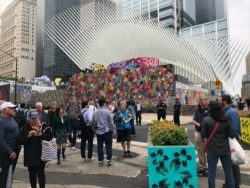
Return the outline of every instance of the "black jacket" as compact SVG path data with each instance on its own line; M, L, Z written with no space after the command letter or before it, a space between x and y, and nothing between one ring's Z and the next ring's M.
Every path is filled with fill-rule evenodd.
M33 136L29 138L28 139L28 134L31 129L32 131L32 127L28 124L22 128L22 129L17 140L18 144L23 145L24 145L24 166L32 167L41 165L44 162L42 161L41 160L41 155L42 147L41 143L42 139L45 140L49 141L50 140L53 138L53 134L51 130L52 129L47 129L42 135L41 137L37 137ZM44 124L42 126L42 133L47 126L48 128L48 125Z
M213 136L207 146L207 148L217 155L224 155L229 153L230 152L230 148L228 138L229 137L233 138L234 136L233 130L231 125L229 121L225 122L219 122L219 125ZM205 117L202 123L201 132L201 136L204 138L209 138L209 137L213 130L215 126L216 122L212 117Z

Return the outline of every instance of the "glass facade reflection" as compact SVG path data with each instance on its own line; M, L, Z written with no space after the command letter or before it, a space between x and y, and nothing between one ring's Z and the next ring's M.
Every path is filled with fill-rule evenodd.
M151 21L155 21L164 27L165 26L172 29L176 32L178 32L180 28L185 27L187 27L191 26L195 24L194 20L191 15L194 15L194 12L190 12L195 9L190 9L190 5L189 8L186 3L183 3L183 0L122 0L122 8L123 12L129 13L134 16L144 16L149 17ZM192 7L194 7L194 3L192 4L193 0L192 0L188 3L191 3ZM189 13L186 13L188 9Z
M47 21L48 21L62 11L79 4L79 0L37 0L37 51L36 58L37 56L36 63L36 76L46 75L53 80L58 77L61 77L64 81L68 80L68 77L74 73L81 71L74 63L55 43L44 33L43 28ZM56 29L56 23L55 26Z
M200 24L204 23L221 19L226 18L225 1L226 0L196 0L196 24Z

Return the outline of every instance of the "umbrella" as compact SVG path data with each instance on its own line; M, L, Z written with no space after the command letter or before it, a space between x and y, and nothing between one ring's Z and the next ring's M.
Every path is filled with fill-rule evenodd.
M13 172L12 174L13 168L13 167L14 166L10 165L8 173L7 181L6 188L12 188L12 180Z

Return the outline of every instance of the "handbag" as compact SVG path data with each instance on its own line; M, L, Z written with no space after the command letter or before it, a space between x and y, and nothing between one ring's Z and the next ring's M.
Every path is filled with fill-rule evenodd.
M45 162L48 162L53 160L57 158L57 149L56 138L52 138L50 141L42 140L41 145L42 143L42 149L41 160ZM47 129L51 129L52 132L52 128L50 127L48 127L44 129L43 134Z
M239 143L236 138L229 138L229 142L231 154L231 159L233 164L238 165L247 163L247 158L246 154L244 150Z
M216 122L216 123L215 127L214 127L212 132L207 140L204 144L204 150L206 153L207 149L207 144L209 143L213 136L219 125L219 122Z

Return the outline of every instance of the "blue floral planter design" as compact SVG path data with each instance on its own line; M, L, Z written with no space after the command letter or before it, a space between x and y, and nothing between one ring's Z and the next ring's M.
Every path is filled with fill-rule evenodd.
M196 188L198 187L198 183L196 162L196 158L195 147L190 140L188 145L176 146L153 146L149 140L148 151L148 162L149 184L149 188Z

